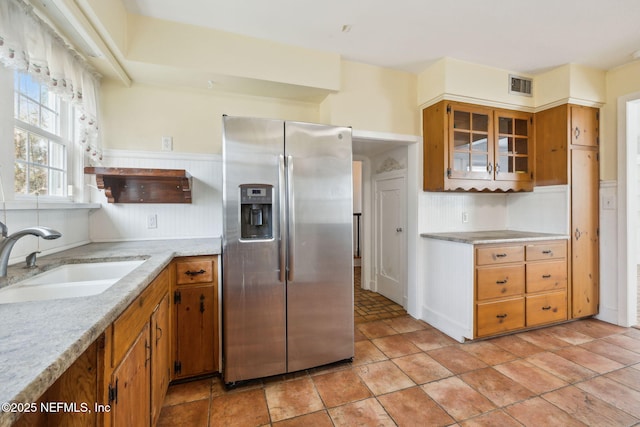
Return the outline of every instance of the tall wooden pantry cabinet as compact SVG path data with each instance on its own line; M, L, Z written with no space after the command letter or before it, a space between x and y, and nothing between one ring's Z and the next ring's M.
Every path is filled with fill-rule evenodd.
M599 110L595 108L568 104L564 104L535 114L536 152L536 185L570 185L570 228L571 242L569 246L570 260L569 281L570 285L569 312L572 318L584 317L598 313L599 307L599 142Z

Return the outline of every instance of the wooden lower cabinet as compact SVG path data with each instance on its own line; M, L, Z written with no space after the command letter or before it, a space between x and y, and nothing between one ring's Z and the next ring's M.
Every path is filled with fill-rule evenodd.
M100 369L102 352L104 341L102 336L86 350L36 402L38 410L33 412L25 412L12 426L17 427L37 426L58 427L85 427L102 425L100 414L95 411L94 403L100 401L98 393L100 388L98 383L102 373ZM61 402L76 405L63 410L54 406ZM54 405L51 411L42 410L41 404L48 405ZM84 411L83 403L89 411Z
M174 329L173 364L172 379L181 379L214 373L219 370L218 364L219 346L218 319L217 264L217 257L183 257L175 260L175 284L173 288L173 297L172 324Z
M168 292L160 302L152 315L150 324L151 330L152 363L151 378L151 417L152 425L156 424L160 414L170 379L170 300Z
M149 323L146 322L128 352L112 373L109 389L112 396L111 405L111 426L144 426L149 425L150 415L150 360L151 356Z
M525 307L524 298L520 297L515 299L496 301L498 302L480 303L477 306L477 337L483 337L498 334L525 327Z
M178 356L184 370L173 378L183 378L212 373L218 370L218 335L217 256L178 258L186 264L173 263L162 271L103 333L36 402L40 410L40 404L65 402L78 405L78 411L62 410L47 412L39 411L26 413L15 422L14 426L79 427L95 426L132 427L156 426L173 371L173 355ZM175 295L169 292L176 286L178 281L182 303L171 306ZM182 277L176 281L176 264ZM87 404L89 410L85 411L81 404Z
M567 285L567 242L563 240L542 242L527 242L519 244L496 245L476 245L475 250L475 338L482 338L535 326L567 320L568 316Z
M111 358L107 357L108 365L112 369L105 386L107 399L111 412L105 416L105 425L118 426L142 426L155 425L169 384L170 329L169 324L169 270L165 269L156 278L130 305L113 324L106 334L111 336Z
M560 292L546 293L538 295L526 296L526 326L536 326L563 320L567 320L567 294L565 290Z

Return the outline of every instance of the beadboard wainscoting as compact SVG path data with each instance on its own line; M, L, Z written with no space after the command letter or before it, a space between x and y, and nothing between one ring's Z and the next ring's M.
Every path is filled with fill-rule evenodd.
M619 283L618 276L618 229L616 196L617 192L617 181L600 181L599 200L600 198L599 209L600 230L599 237L600 251L599 255L600 275L600 306L599 313L596 317L605 321L616 324L624 324L619 316L626 317L620 310L628 304L623 303L622 299L626 300L626 284ZM607 200L613 200L613 203L608 206L603 202Z
M569 234L569 206L570 194L568 185L557 185L553 186L534 187L533 193L513 193L507 194L507 223L506 228L511 230L532 231L546 233Z
M164 239L198 237L219 237L222 232L222 156L217 154L201 154L166 152L147 152L123 150L107 150L101 166L110 167L178 169L185 169L192 177L192 204L149 203L131 204L108 203L103 191L95 188L95 176L89 174L86 179L90 192L91 202L101 203L101 208L93 211L90 215L89 233L91 241L97 242ZM155 215L156 228L148 228L148 217Z
M425 212L420 217L419 229L421 233L461 231L475 231L509 229L516 230L568 234L569 224L568 210L569 198L568 185L557 185L559 186L535 187L533 192L519 193L447 193L425 192L420 195L420 212Z
M460 231L472 231L504 229L507 223L507 201L506 194L501 193L489 194L467 193L429 192L420 192L419 197L419 210L420 214L418 228L420 233ZM465 213L467 222L462 221Z

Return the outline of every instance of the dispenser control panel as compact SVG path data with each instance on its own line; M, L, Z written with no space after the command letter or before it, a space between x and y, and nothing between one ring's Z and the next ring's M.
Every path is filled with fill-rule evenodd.
M252 202L256 200L256 198L263 198L267 197L267 189L263 187L246 187L241 189L243 193L242 196L243 199L250 199Z
M240 186L241 240L260 240L269 239L273 238L272 201L273 186L266 184L244 184Z

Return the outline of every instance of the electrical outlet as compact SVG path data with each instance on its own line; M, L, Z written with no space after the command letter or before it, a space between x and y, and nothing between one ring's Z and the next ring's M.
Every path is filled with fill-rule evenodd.
M462 223L468 223L468 212L462 212Z
M163 136L162 139L162 151L172 151L172 137L170 136Z
M157 214L151 214L147 216L147 228L150 229L156 229L157 227Z

